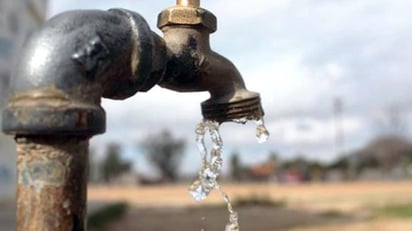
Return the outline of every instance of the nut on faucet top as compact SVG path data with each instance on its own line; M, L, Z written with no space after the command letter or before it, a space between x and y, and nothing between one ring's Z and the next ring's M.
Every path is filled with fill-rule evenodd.
M200 25L208 29L212 33L217 30L217 19L215 15L209 11L200 7L200 0L177 0L176 6L171 7L161 12L158 17L158 28L161 29L167 26L176 25Z

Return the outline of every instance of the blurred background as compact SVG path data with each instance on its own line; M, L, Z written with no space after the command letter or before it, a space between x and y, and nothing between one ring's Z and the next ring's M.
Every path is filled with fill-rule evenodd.
M412 117L412 95L409 88L412 84L412 75L408 68L412 60L412 22L408 16L412 7L412 2L405 0L359 0L337 1L303 0L298 2L289 0L256 0L252 2L229 0L223 1L209 0L201 2L202 7L212 11L218 17L218 31L211 36L212 49L232 59L242 74L249 90L260 92L266 114L265 122L272 135L266 144L257 144L255 137L255 124L223 124L220 129L224 144L224 167L221 179L223 189L228 193L240 215L241 230L409 230L412 225ZM200 159L194 139L194 128L201 120L200 103L208 98L208 93L178 93L157 87L146 93L140 93L124 101L102 100L107 114L107 132L91 140L90 150L89 223L100 230L171 230L170 223L180 230L223 230L228 214L218 193L214 193L204 203L196 204L187 193L187 188L200 168ZM175 1L111 0L102 1L58 0L0 0L0 103L3 108L7 100L11 69L19 54L23 41L47 19L67 10L125 8L141 13L156 32L162 34L156 27L157 14L167 7L173 5ZM5 208L0 211L0 230L14 230L15 152L13 138L0 135L0 205ZM100 222L105 213L116 214L110 222Z

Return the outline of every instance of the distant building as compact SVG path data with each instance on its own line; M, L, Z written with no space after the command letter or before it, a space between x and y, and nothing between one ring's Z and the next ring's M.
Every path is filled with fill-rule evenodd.
M8 90L10 83L10 76L12 67L14 62L21 50L22 43L25 39L29 35L44 22L47 4L47 0L21 0L17 1L9 0L0 0L0 108L4 108L8 94ZM15 190L15 165L16 155L14 149L14 143L12 137L7 137L0 133L0 198L11 196Z
M263 163L249 168L249 177L254 181L268 182L273 180L275 178L276 172L276 167L275 163L269 162L267 163Z

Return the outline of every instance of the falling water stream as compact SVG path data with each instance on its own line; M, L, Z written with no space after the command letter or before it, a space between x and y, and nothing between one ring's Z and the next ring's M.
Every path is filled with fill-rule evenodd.
M239 231L238 216L237 212L233 208L229 197L222 189L217 180L221 172L223 161L221 154L223 147L223 142L219 132L219 123L214 121L204 120L198 124L195 130L196 136L196 141L202 160L200 169L198 174L198 178L190 185L189 190L190 193L195 200L199 202L207 198L210 192L215 188L223 198L227 206L229 213L229 221L225 227L225 231ZM264 124L263 118L255 121L257 126L256 131L256 138L259 143L263 143L267 141L269 137L269 133ZM213 145L209 154L205 144L205 134L208 133ZM248 119L239 119L233 122L245 124Z

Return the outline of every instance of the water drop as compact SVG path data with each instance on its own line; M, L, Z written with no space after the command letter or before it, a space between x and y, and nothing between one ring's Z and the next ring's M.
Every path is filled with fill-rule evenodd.
M233 207L230 201L230 199L228 195L222 190L220 184L217 183L215 186L215 187L223 198L225 203L226 203L227 207L228 210L230 214L236 213L235 212L235 210L234 212Z
M199 133L196 137L196 143L200 153L201 157L203 158L207 155L207 151L206 147L204 143L204 135L199 135Z
M215 172L209 168L208 168L203 171L201 176L200 177L201 180L200 180L203 186L206 190L210 191L215 187L217 176L218 178L219 173Z
M263 118L255 121L257 126L256 129L256 136L258 143L264 143L268 141L270 135L269 132L265 126Z
M213 124L209 127L209 131L211 139L211 140L214 146L214 149L219 149L219 150L223 148L223 143L218 129L218 125L217 124Z
M196 127L195 132L197 135L204 135L205 133L205 127L203 122L199 123Z
M207 150L205 145L204 142L204 137L206 130L204 123L203 124L202 122L197 125L195 130L196 136L196 143L199 150L200 154L202 158L205 158L207 154Z
M208 120L204 120L197 125L195 130L196 136L196 143L202 158L202 163L198 174L198 178L190 185L189 192L194 199L199 202L206 199L212 190L215 189L220 193L226 204L230 215L229 220L225 228L225 231L239 231L238 216L236 212L234 211L228 195L222 190L220 185L217 181L222 169L223 161L221 155L223 147L223 142L219 132L219 123ZM267 142L270 134L265 126L263 118L262 118L255 121L256 125L256 137L259 143ZM207 132L213 145L209 154L204 141ZM249 120L246 118L234 119L233 122L244 124Z
M210 191L205 188L201 182L202 181L197 180L192 183L192 184L189 188L189 192L194 199L199 202L205 199L206 199L210 192Z
M238 216L236 212L234 212L230 214L229 222L227 224L225 228L225 231L239 231Z
M218 174L220 174L222 168L223 162L223 160L220 155L216 156L212 156L210 163L211 163L211 167L212 171Z
M249 120L245 117L237 119L235 119L232 120L233 122L241 124L244 124Z
M229 222L226 227L226 230L231 231L239 231L239 226L237 220L237 215L233 209L228 196L221 188L217 180L221 172L223 161L221 154L223 147L223 143L219 131L219 123L205 120L198 124L195 130L197 146L202 157L202 164L197 179L193 182L189 188L189 192L194 199L199 202L207 198L209 194L213 189L217 189L223 198L227 206L230 216ZM206 134L208 132L213 146L209 154L208 154L204 139Z

